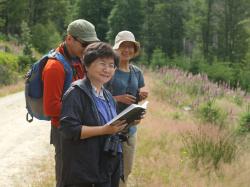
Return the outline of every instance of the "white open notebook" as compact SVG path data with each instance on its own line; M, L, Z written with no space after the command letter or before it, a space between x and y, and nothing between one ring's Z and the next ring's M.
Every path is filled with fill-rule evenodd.
M107 123L108 125L112 125L112 123L113 123L117 120L126 120L127 123L130 123L134 121L135 120L139 119L142 113L146 110L147 106L147 104L150 102L146 101L141 105L137 104L132 104L128 107L125 109L119 114Z

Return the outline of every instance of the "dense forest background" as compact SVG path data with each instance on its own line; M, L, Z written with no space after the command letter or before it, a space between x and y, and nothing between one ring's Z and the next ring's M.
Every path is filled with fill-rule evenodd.
M0 0L0 50L5 52L0 54L0 74L4 74L6 77L0 79L1 84L7 84L6 76L12 77L15 75L14 70L17 69L21 73L36 58L34 55L36 51L42 54L55 47L62 41L68 24L75 19L83 18L93 23L96 27L98 37L103 41L110 42L112 45L115 35L122 30L129 30L133 32L137 40L141 42L142 52L140 58L136 60L140 63L153 68L158 68L163 66L178 67L194 74L201 73L206 73L210 79L219 82L223 82L227 83L229 87L234 88L240 87L247 91L250 91L250 0L150 0L10 0ZM13 53L12 47L5 46L5 41L12 41L18 46L22 46L23 53L17 57ZM13 72L13 76L8 75Z

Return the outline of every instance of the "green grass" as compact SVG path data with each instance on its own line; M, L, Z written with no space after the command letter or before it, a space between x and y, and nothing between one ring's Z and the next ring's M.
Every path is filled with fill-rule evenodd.
M189 132L183 135L183 142L184 146L183 148L183 152L185 152L187 157L189 157L192 161L193 165L195 168L199 167L199 164L201 164L209 169L218 169L220 165L221 162L227 163L231 163L235 158L237 147L236 143L232 136L228 135L228 133L223 133L219 131L215 133L216 132L209 131L212 130L208 128L204 129L199 128L199 132Z

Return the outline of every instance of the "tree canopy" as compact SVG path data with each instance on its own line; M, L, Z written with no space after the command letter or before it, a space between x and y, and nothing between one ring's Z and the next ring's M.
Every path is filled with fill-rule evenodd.
M45 52L63 39L68 24L75 19L87 19L95 25L98 36L101 40L110 42L112 44L117 33L122 30L129 30L133 32L136 38L140 42L149 64L154 50L159 49L171 59L177 56L183 56L192 57L194 53L199 53L209 65L218 60L233 63L249 63L250 27L250 0L181 0L177 1L173 0L74 0L0 0L0 35L8 37L22 38L24 26L29 32L31 45L41 52ZM27 42L19 41L27 46ZM26 26L21 24L26 22Z

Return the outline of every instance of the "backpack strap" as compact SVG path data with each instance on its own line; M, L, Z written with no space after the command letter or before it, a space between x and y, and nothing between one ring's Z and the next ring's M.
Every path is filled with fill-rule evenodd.
M136 70L134 69L136 69L134 65L132 64L129 65L130 72L134 71L133 72L134 74L138 82L139 82L139 78L137 76Z
M64 94L68 88L69 88L72 81L73 76L73 72L71 67L67 60L65 58L61 53L57 52L55 52L54 56L53 54L54 58L56 58L64 67L65 73L66 73L63 92Z

